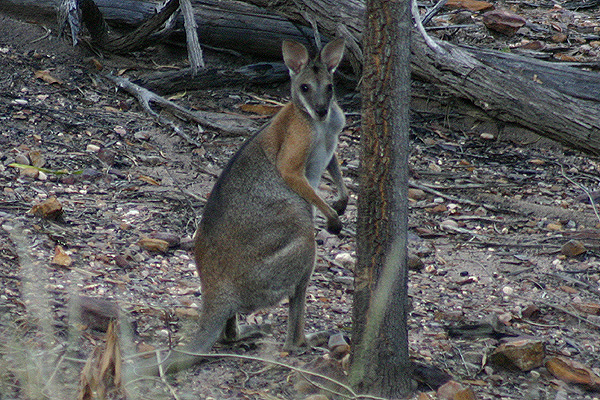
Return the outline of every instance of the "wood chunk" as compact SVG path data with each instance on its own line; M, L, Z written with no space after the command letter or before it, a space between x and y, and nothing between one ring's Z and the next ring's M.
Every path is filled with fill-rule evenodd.
M139 246L149 251L156 252L166 253L169 247L169 243L164 240L145 237L140 239L138 243Z
M477 12L493 9L494 8L493 4L484 1L472 0L448 0L445 6L449 8L456 9L465 9L470 11Z
M584 386L587 390L600 391L600 377L585 365L573 360L561 356L557 356L548 360L545 365L548 371L557 378L565 382Z

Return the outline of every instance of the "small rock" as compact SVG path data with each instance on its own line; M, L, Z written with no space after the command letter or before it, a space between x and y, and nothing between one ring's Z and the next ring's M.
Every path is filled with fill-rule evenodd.
M28 165L30 164L30 160L29 160L28 156L22 153L17 153L15 156L15 162L19 164Z
M100 150L100 146L93 144L88 144L86 147L86 152L90 152L94 153L99 151Z
M73 264L73 260L64 250L61 245L57 245L55 248L55 252L52 260L52 264L58 265L64 267L69 267Z
M517 369L523 371L529 371L535 368L542 366L545 355L544 346L542 340L532 339L522 339L511 342L502 344L490 355L489 360L494 364L499 365L505 368L513 370Z
M566 42L568 37L566 34L562 33L559 33L552 35L550 38L551 41L555 43L562 43Z
M341 333L337 333L330 336L328 342L328 347L330 350L338 346L344 345L348 345L347 341L345 339L343 334Z
M522 17L513 13L503 10L493 10L495 11L490 11L483 14L483 22L488 29L504 34L508 36L513 36L517 31L517 30L525 25L527 21Z
M38 178L39 174L39 170L35 168L23 168L21 169L20 170L20 175L23 177L35 179Z
M509 286L504 286L502 290L505 295L509 296L513 294L514 293L514 289L513 288Z
M320 394L314 394L305 398L305 400L330 400L326 395Z
M523 317L533 321L537 320L540 316L541 312L539 308L535 305L528 305L521 313Z
M414 254L409 254L407 262L407 266L409 270L418 271L422 270L423 269L425 265L421 258L418 256Z
M420 189L410 188L408 190L408 198L416 201L425 199L427 195L426 194L423 190Z
M104 175L102 172L97 170L93 168L84 168L83 171L79 175L79 179L87 181L93 181L100 178Z
M440 400L452 400L456 399L456 395L466 389L462 384L461 384L453 380L451 380L438 388L437 395Z
M446 230L453 230L457 228L458 228L458 223L455 221L451 219L449 219L442 221L440 224L441 229Z
M557 222L551 222L546 225L546 229L553 231L559 231L563 229L563 225Z
M55 196L53 196L48 199L37 205L33 206L29 213L44 218L51 220L58 220L62 217L63 211L62 206Z
M346 252L341 252L336 255L334 259L336 263L338 263L344 267L345 268L352 270L354 267L356 260L350 253Z

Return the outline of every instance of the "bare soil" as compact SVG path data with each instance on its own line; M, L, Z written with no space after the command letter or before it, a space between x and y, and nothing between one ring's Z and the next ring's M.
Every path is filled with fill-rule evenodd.
M84 362L104 339L104 333L70 319L72 303L80 295L116 301L133 325L131 337L121 332L123 354L186 342L201 300L198 276L188 247L204 203L221 168L244 140L180 121L180 126L203 145L193 146L143 112L136 100L101 76L107 70L133 77L147 71L185 66L182 51L158 45L129 57L99 56L83 46L73 48L42 25L0 13L0 310L0 399L73 398ZM543 340L547 358L559 354L600 372L598 329L600 318L572 306L576 303L599 304L600 274L598 218L588 197L598 199L599 161L520 131L426 107L415 99L410 165L413 185L425 191L411 195L410 250L424 265L410 272L410 350L414 360L440 368L476 393L477 399L559 399L598 399L599 395L555 379L542 365L529 372L511 371L487 362L487 356L504 340L498 335L470 338L449 336L447 328L496 319L504 333ZM319 217L316 232L320 252L307 299L307 331L350 334L360 124L357 94L342 90L340 102L348 114L348 124L341 137L340 150L345 177L352 193L349 209L343 218L346 228L339 237L327 234ZM136 382L110 398L305 399L309 390L297 387L291 370L259 361L216 358L168 379ZM326 345L297 354L281 353L288 314L284 305L243 317L248 324L270 324L272 333L237 345L217 345L217 351L276 360L297 367L329 355ZM268 120L263 115L244 113L238 106L272 99L285 102L286 86L233 88L179 94L174 99L186 107L243 115L253 125ZM53 221L30 214L31 207L55 196L63 208L63 220ZM178 243L164 253L148 251L139 245L140 238L156 235ZM250 62L207 50L208 64L241 65ZM580 241L587 251L571 258L562 254L561 247L571 239ZM30 162L48 170L36 176L10 164ZM64 252L74 263L62 267L56 256ZM440 94L431 90L429 100L441 101ZM330 197L332 190L324 179L323 193ZM523 311L537 309L532 317Z

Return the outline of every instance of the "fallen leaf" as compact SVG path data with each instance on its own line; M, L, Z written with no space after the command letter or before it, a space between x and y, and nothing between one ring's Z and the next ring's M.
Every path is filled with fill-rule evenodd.
M600 315L600 304L589 302L585 302L587 303L572 303L572 306L578 310L584 313L592 315Z
M154 179L150 177L143 175L142 175L137 178L143 181L152 185L160 186L160 183Z
M122 359L117 332L114 321L109 324L106 336L106 342L95 347L91 355L88 359L80 375L80 380L77 397L78 400L89 400L96 399L113 398L113 396L108 396L109 393L117 392L121 392L121 375Z
M62 81L52 76L48 70L37 70L39 71L35 71L34 76L36 79L40 79L49 84L57 84L62 85L63 83Z
M561 248L561 253L568 257L575 257L584 253L588 250L583 243L579 241L575 240L570 240L564 244Z

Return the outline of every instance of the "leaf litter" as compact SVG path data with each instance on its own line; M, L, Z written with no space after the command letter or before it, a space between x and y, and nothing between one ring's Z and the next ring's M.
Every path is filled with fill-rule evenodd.
M1 195L0 220L1 344L0 393L9 397L35 398L58 386L53 395L100 390L100 382L110 387L112 398L199 396L203 398L305 398L315 389L295 389L290 370L247 360L212 359L167 381L140 382L121 390L118 379L119 357L163 347L186 341L193 330L202 295L190 250L191 238L205 199L222 167L244 140L186 128L202 145L194 148L155 123L132 99L89 74L79 51L60 44L61 51L21 42L17 33L13 43L2 44L0 77L8 89L1 95L0 176ZM410 248L414 265L410 273L411 314L409 319L411 356L420 363L437 366L451 375L456 384L447 384L438 394L424 387L420 396L475 396L479 399L596 398L599 372L598 347L600 275L598 221L596 209L599 161L531 136L499 134L491 124L466 124L463 120L428 110L414 119L411 155ZM354 237L355 231L359 133L358 105L351 92L340 99L350 120L339 144L344 174L352 194L341 237L326 234L321 218L315 231L320 253L308 293L306 330L310 332L329 331L336 337L349 338L351 330L352 270L356 259ZM333 356L326 345L298 354L281 353L287 315L284 305L243 317L247 323L271 326L271 332L258 339L235 345L219 345L217 350L278 360L294 366L329 364L317 360ZM213 111L247 112L250 120L271 112L270 100L248 108L266 96L285 102L286 88L252 88L251 95L234 88L179 96L172 99L192 105L201 103ZM130 336L119 334L122 348L117 350L116 330L107 335L105 318L114 319L114 304L125 316L118 318L123 326L131 326ZM492 359L517 356L517 364L531 365L519 353L531 353L535 368L516 372ZM112 303L84 306L86 317L76 322L70 305L83 296ZM554 17L535 9L528 18L550 18L561 23L565 15L578 19L581 13L557 11ZM32 210L47 202L60 211L61 221ZM1 18L16 33L32 30L28 24ZM591 50L575 48L568 55L585 61ZM322 192L328 197L333 191L324 183ZM529 351L514 351L515 346L531 346ZM21 174L27 165L38 174ZM38 363L40 355L56 362ZM34 368L40 380L25 372ZM44 305L32 300L37 297L48 300ZM508 41L524 40L518 33ZM508 347L512 352L495 357ZM97 309L111 310L107 317Z

